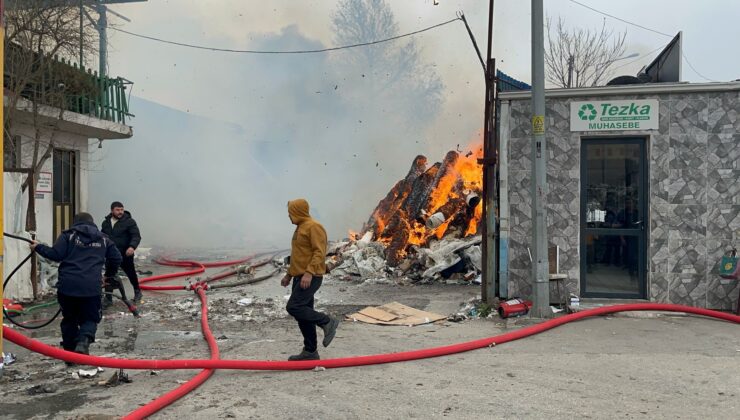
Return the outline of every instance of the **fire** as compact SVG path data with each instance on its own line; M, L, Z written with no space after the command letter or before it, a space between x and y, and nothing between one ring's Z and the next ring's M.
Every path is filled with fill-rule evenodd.
M483 157L482 139L478 139L466 152L449 152L443 161L429 166L425 156L417 156L414 161L408 174L395 185L378 205L360 234L351 231L350 238L360 238L365 232L372 231L375 240L385 244L388 262L392 265L399 262L406 254L408 245L425 246L431 238L441 239L452 229L460 236L469 236L477 234L483 206L480 198L482 194L483 170L477 159Z

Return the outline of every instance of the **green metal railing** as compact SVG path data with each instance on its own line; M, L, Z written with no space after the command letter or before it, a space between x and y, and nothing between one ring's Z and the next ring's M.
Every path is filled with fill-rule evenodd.
M130 113L127 95L127 90L133 83L121 77L113 78L98 75L97 71L94 72L90 69L79 69L76 63L72 64L63 60L58 60L62 64L70 66L79 73L75 76L87 79L82 83L88 87L78 93L70 92L66 94L66 110L81 114L93 116L100 119L116 122L125 125L128 117L135 116Z
M11 42L6 49L4 76L6 89L36 103L63 108L64 110L126 125L127 118L134 116L130 113L127 93L133 83L121 77L115 78L100 75L92 70L58 57L48 58L38 53L29 51Z

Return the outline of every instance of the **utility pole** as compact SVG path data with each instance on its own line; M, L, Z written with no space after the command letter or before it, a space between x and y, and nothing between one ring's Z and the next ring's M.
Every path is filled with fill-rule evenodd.
M492 57L492 44L494 0L490 0L489 5L488 39L485 72L485 88L484 129L483 178L484 201L483 222L483 239L482 248L483 254L482 287L482 300L489 305L493 304L496 293L496 277L497 269L496 246L497 190L496 185L497 149L493 132L494 126L495 105L493 100L495 91L495 62Z
M107 7L102 4L97 4L97 10L99 17L97 25L99 33L99 73L100 77L105 77L107 74Z
M547 195L547 182L546 178L547 158L547 152L545 134L545 106L544 37L543 0L531 0L532 8L531 12L532 20L532 121L532 160L534 173L532 179L532 230L533 260L532 275L534 282L533 292L534 296L533 309L533 315L540 318L549 317L552 313L549 306L549 280L548 247L545 203Z
M83 46L84 30L84 7L83 0L79 0L79 35L80 39L79 52L79 66L81 70L84 70L84 66L83 62L84 56Z
M0 57L4 57L5 22L4 17L4 1L0 0ZM3 312L0 312L0 377L2 377L4 369L3 336L2 332L3 316ZM4 220L4 205L3 201L4 193L3 188L5 183L0 180L0 226L3 226ZM4 273L3 265L4 261L4 248L3 235L0 235L0 273ZM0 120L3 124L0 124L0 138L4 139L4 106L0 106ZM0 302L3 302L3 282L0 280ZM0 156L4 156L4 141L0 141ZM0 174L4 174L4 159L0 159ZM0 74L4 74L4 58L0 62ZM0 80L0 91L4 92L4 76Z
M572 78L574 66L574 59L573 55L570 55L568 61L568 71L567 88L571 88L572 86Z

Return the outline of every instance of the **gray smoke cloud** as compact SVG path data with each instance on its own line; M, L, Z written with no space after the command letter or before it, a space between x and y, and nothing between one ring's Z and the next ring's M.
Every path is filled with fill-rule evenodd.
M270 56L211 56L214 74L203 75L203 84L211 77L228 77L233 80L231 96L213 106L223 107L233 123L201 117L135 97L131 105L135 137L129 140L105 142L97 155L91 179L91 209L99 219L108 213L109 202L120 199L139 222L147 245L222 247L288 246L293 228L287 217L286 201L300 197L310 200L313 215L325 225L331 239L345 238L347 229L360 229L377 203L398 179L404 176L415 155L429 153L430 162L444 157L438 151L455 148L456 143L466 144L475 133L471 130L457 138L440 138L428 132L449 92L435 78L434 69L422 60L387 62L380 66L358 65L349 53ZM295 25L261 36L254 49L276 50L324 48L324 43L306 38ZM412 44L406 41L387 45L376 51L384 57L403 57Z

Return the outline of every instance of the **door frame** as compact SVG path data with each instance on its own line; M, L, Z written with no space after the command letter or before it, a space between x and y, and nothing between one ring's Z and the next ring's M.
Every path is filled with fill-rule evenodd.
M606 136L581 136L580 141L580 188L579 218L580 278L580 296L587 298L625 299L648 300L648 285L649 275L648 266L650 219L648 211L650 194L649 185L649 136L643 135L610 135ZM587 274L586 237L587 233L604 234L613 234L615 229L587 229L586 203L587 195L585 190L588 179L586 146L596 144L615 144L638 144L641 148L640 152L639 167L640 173L639 182L641 183L639 203L636 207L643 220L640 227L638 234L638 265L637 269L639 290L637 294L619 293L588 292L586 278Z
M73 179L70 180L70 189L71 199L69 204L71 212L69 221L71 227L73 218L79 207L79 184L80 170L79 161L80 163L79 149L55 147L52 152L52 171L54 171L54 164L57 151L69 153L73 157L74 161L69 163L72 168L71 174ZM64 188L53 181L53 187L51 196L52 208L52 236L56 238L59 231L63 231L59 225L62 221L57 216L57 202L55 199L55 188Z

